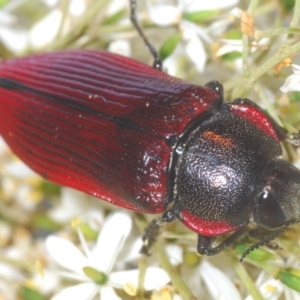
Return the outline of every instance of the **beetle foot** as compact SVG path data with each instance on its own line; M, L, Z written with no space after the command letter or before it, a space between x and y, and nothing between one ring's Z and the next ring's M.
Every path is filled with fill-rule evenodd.
M152 254L151 250L152 246L156 240L156 238L158 235L160 226L162 222L162 220L157 220L155 219L150 222L146 228L144 234L142 238L143 242L143 245L141 249L140 248L140 253L146 255L146 256L150 256Z
M175 218L176 220L176 217L172 211L166 211L163 215L161 221L162 222L166 222L168 223L172 222Z
M287 138L287 141L291 143L292 145L296 146L300 146L300 131L297 133L290 134Z

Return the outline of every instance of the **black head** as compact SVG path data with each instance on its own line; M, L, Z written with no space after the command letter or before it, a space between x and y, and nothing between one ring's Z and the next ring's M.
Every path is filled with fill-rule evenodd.
M297 221L300 219L300 170L283 159L275 159L270 161L264 172L259 185L257 189L252 208L252 215L250 218L253 223L266 229L273 230L278 228L290 222Z

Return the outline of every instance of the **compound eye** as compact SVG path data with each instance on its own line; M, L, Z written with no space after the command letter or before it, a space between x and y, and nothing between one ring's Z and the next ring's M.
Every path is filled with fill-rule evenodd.
M279 205L277 200L272 194L267 191L263 191L259 198L259 225L267 229L275 229L282 226L285 222L285 215L284 215L282 210Z

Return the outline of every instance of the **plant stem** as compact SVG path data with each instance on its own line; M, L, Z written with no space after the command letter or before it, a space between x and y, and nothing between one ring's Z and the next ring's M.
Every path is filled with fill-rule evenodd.
M244 267L244 265L237 260L233 260L233 265L237 274L247 289L252 298L256 300L263 300L263 298L259 291L252 280Z
M251 72L251 74L249 78L243 78L239 80L236 84L236 88L233 90L232 95L233 99L240 97L247 91L252 88L253 83L265 73L273 68L287 57L288 57L300 51L300 42L295 43L295 44L287 46L283 46L274 56L269 59L262 65Z
M158 243L156 243L153 247L153 253L155 253L158 260L163 269L168 273L174 286L183 298L183 299L188 300L195 300L197 299L190 290L180 276L174 267L170 262L168 257L165 252L163 246L162 246Z
M300 0L295 0L294 8L294 12L293 17L291 21L290 26L291 27L299 28L300 14Z
M266 37L270 37L287 34L300 34L300 28L290 27L288 28L284 28L280 27L282 28L277 28L269 30L264 31L256 30L255 33L254 37L256 41L258 41Z

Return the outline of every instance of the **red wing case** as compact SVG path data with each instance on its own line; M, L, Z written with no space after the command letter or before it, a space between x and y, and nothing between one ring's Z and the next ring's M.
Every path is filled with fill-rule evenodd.
M105 52L82 50L41 54L0 63L0 132L15 153L34 170L45 178L63 185L69 186L126 208L143 212L158 213L164 210L168 202L168 168L172 151L169 141L179 136L194 119L213 108L218 99L218 95L210 89L189 84L148 66L130 59Z

